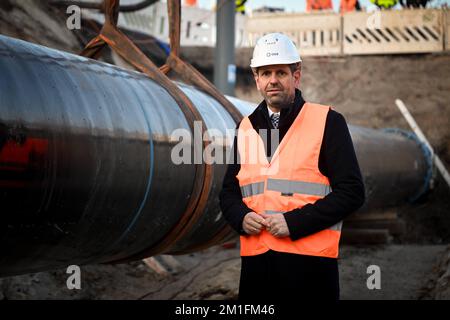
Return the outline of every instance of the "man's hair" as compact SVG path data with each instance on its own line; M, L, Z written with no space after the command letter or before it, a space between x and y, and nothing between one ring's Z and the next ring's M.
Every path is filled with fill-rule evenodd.
M293 63L288 65L289 68L292 74L296 71L299 70L301 73L301 62L296 62L298 63ZM258 74L258 71L259 67L255 67L257 68L252 68L253 73L256 75Z
M301 62L297 62L297 63L290 64L288 65L290 69L292 74L296 71L299 70L301 73Z

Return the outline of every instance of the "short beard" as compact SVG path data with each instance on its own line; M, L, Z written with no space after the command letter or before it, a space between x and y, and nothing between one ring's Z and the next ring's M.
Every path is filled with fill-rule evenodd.
M272 98L270 98L266 95L265 94L264 98L267 104L275 108L280 109L286 109L290 107L294 100L295 96L287 96L281 98L283 99L275 99L275 101L271 102Z

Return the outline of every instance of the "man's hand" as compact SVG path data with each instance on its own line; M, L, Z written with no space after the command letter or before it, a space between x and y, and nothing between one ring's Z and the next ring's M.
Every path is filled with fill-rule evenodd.
M254 212L250 212L245 215L245 216L243 220L243 228L246 233L250 235L255 235L260 233L263 227L267 227L268 225L264 218L260 215Z
M285 219L283 214L262 214L261 216L263 217L268 225L266 229L274 236L278 238L286 237L290 235L290 233Z

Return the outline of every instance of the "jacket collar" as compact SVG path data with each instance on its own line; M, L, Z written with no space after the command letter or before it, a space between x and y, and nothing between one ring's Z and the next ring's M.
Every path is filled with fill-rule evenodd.
M305 102L299 89L295 89L295 95L294 102L290 104L289 108L282 108L280 114L280 120L279 127L283 126L287 123L291 123L293 122L288 120L297 116L300 110ZM255 111L260 112L268 122L271 125L267 104L264 99L258 106Z

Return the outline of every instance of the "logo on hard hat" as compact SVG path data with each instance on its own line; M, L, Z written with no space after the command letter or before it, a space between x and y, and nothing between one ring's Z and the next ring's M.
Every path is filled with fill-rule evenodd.
M269 52L265 55L268 57L274 56L278 56L278 52L272 53Z
M270 42L269 43L266 39L265 42L267 45L272 45L276 44L277 41L278 43L278 39L275 39L275 41Z

